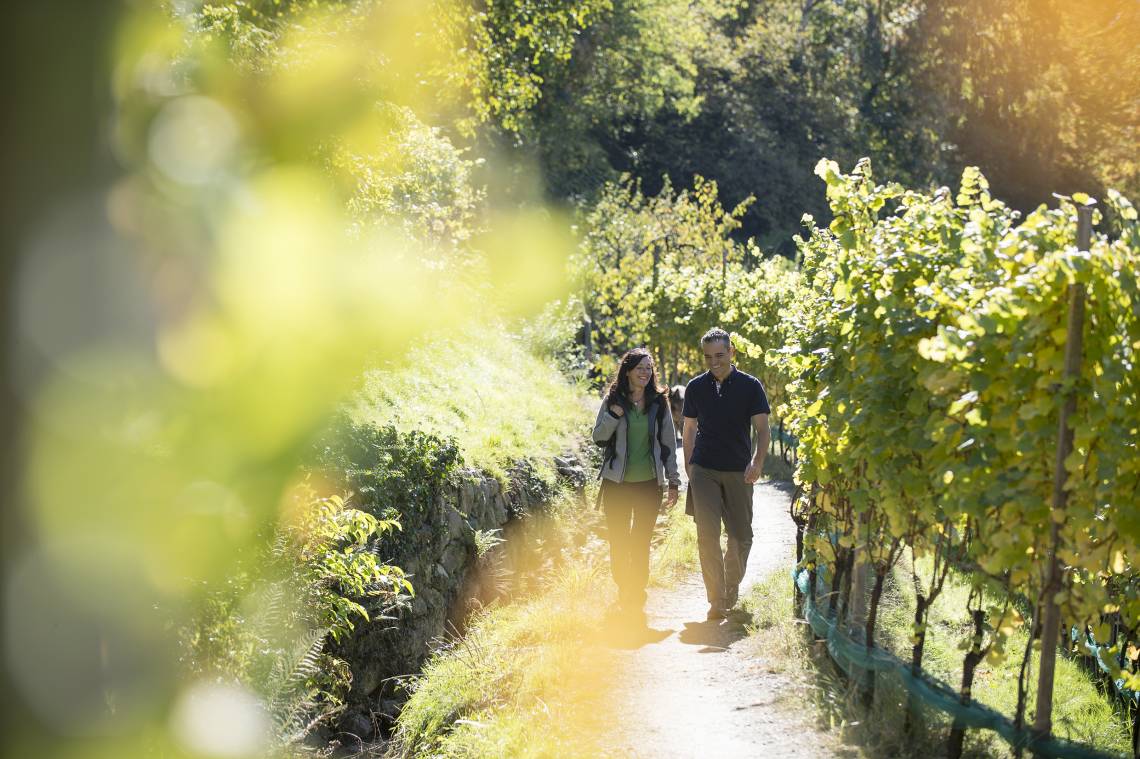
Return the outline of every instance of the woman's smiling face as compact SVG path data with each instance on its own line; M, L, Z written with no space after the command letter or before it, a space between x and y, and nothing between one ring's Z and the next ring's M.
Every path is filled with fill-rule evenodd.
M646 356L634 367L629 371L628 375L631 389L638 389L643 390L648 384L652 376L653 370L653 364L651 358Z

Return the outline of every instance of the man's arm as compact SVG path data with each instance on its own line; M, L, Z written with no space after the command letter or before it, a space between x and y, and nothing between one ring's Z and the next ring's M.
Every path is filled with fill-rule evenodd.
M683 430L682 436L683 440L684 465L687 477L689 473L690 460L694 451L698 425L698 420L694 417L684 417Z
M768 414L762 413L751 416L751 422L755 431L756 447L753 457L745 472L745 480L747 484L752 484L759 480L764 462L771 439Z

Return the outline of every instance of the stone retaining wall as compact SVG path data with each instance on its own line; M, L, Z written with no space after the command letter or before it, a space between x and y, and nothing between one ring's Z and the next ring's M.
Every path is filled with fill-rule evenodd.
M431 650L433 641L445 636L451 629L460 629L471 598L477 591L473 570L476 564L475 531L503 530L509 534L509 523L543 507L555 492L522 464L514 471L506 488L495 478L474 470L462 471L457 483L448 487L436 498L421 525L403 525L404 532L417 531L415 538L427 548L400 567L409 575L416 593L410 607L399 612L396 619L373 618L370 623L359 623L350 639L338 646L335 652L349 663L353 676L353 687L349 697L349 707L341 721L341 730L365 741L375 737L377 730L386 731L407 695L398 686L402 678L419 672ZM555 457L554 461L560 477L575 488L582 488L587 475L575 456Z

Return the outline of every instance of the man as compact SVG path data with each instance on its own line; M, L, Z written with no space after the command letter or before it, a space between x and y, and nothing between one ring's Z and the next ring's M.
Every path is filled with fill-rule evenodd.
M728 333L719 328L712 328L701 338L701 345L708 371L688 383L684 399L683 451L693 502L699 555L709 608L707 617L710 621L723 619L738 600L739 584L744 575L753 537L751 524L753 484L759 479L770 440L768 417L770 409L764 388L758 379L736 369L733 363L735 351ZM722 520L728 537L726 554L722 555L720 545ZM750 428L756 432L756 445L753 453L750 437Z

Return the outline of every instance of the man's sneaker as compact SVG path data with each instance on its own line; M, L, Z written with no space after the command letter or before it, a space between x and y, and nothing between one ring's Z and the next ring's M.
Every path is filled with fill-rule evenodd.
M716 604L711 604L705 618L709 621L723 620L727 617L725 610Z

